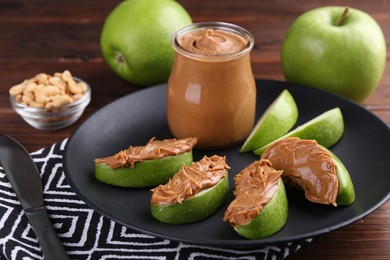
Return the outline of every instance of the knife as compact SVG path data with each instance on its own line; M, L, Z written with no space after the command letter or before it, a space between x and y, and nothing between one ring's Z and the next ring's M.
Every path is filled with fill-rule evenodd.
M54 259L58 260L69 259L65 250L53 227L43 201L43 195L42 184L38 170L35 164L27 151L19 142L8 136L0 134L0 163L3 167L7 177L18 198L25 213L36 235L41 246L42 252L44 257L49 260Z

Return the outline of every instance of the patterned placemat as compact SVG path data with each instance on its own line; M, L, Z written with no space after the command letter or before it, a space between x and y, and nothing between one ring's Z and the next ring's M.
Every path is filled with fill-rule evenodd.
M311 241L311 239L253 249L223 249L194 245L163 239L138 232L116 223L96 212L78 198L66 181L62 168L62 158L67 139L46 148L30 153L40 171L43 185L45 203L52 222L71 259L196 259L283 259ZM0 259L43 259L40 247L34 233L6 176L2 167L0 167Z

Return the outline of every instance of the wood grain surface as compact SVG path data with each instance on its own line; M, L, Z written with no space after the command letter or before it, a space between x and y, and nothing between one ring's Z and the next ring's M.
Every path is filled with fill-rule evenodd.
M54 0L0 0L0 133L7 134L18 140L31 152L50 145L69 136L82 120L86 118L103 106L122 96L140 89L121 79L110 70L102 57L99 40L103 22L110 11L121 1L117 0L105 1L82 0L78 1ZM252 55L252 67L256 78L285 80L281 68L280 53L282 41L287 30L297 16L307 10L324 5L342 5L360 9L372 15L382 28L389 47L390 37L390 1L384 0L325 1L301 0L294 1L280 0L267 1L255 0L219 0L213 1L179 0L195 22L206 21L221 21L234 23L246 28L254 35L255 45ZM10 87L41 72L52 73L69 69L75 75L89 82L93 89L92 100L81 119L73 125L65 129L54 131L36 130L25 123L10 107L8 91ZM390 202L388 201L372 214L346 227L314 238L312 242L292 255L288 259L390 259ZM380 84L374 93L362 104L390 126L390 67L388 62Z

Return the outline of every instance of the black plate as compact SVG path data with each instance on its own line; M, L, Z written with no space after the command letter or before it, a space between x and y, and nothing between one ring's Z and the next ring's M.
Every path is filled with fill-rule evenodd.
M345 121L345 133L339 142L330 149L343 161L350 174L355 186L356 200L352 206L338 207L319 205L308 202L300 191L288 191L289 214L287 223L283 229L270 237L258 240L248 240L241 237L226 223L222 221L224 212L232 197L231 193L223 208L207 219L193 224L175 225L164 224L154 219L149 212L151 192L147 189L130 189L114 187L101 183L94 178L94 159L113 154L132 145L144 145L151 137L155 136L160 139L172 137L166 123L165 94L165 85L151 87L123 97L102 108L85 121L71 136L66 146L63 163L67 181L79 197L98 212L121 224L142 232L169 239L190 243L221 247L254 247L308 238L334 230L347 225L369 214L390 198L390 132L389 127L374 115L362 107L345 99L317 90L275 81L257 80L257 117L261 115L265 109L284 89L288 89L295 98L300 114L297 124L301 124L333 107L340 107ZM227 155L227 163L231 166L230 175L231 192L233 187L233 176L258 158L250 153L240 155L238 146L230 149L213 151L194 150L194 160L198 160L204 155Z

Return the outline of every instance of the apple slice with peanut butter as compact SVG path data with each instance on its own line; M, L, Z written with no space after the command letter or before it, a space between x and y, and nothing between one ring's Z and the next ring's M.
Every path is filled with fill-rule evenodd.
M239 235L249 239L257 239L269 236L280 230L286 224L288 213L288 206L286 192L281 176L283 171L274 169L270 161L265 159L261 159L251 164L235 176L235 189L234 194L235 198L230 204L225 212L224 221L229 222Z
M152 190L151 205L151 213L156 219L162 222L172 224L181 224L199 221L209 216L218 210L223 204L227 195L229 186L228 175L228 169L231 169L226 163L226 158L215 155L210 157L205 156L200 161L192 163L190 166L183 166L181 170L171 179L164 185L160 185Z
M326 148L320 145L314 140L306 140L295 137L290 137L281 140L273 144L262 154L261 158L270 160L274 168L279 170L283 170L282 179L287 186L292 186L297 187L303 190L307 199L311 202L335 206L340 205L349 205L353 203L355 199L355 194L353 184L350 176L347 170L340 160L331 152Z
M104 183L116 186L137 188L144 187L153 187L166 182L177 172L180 170L183 165L189 165L193 162L192 150L197 141L197 138L174 139L157 140L153 138L144 146L132 146L111 156L95 159L95 178Z

